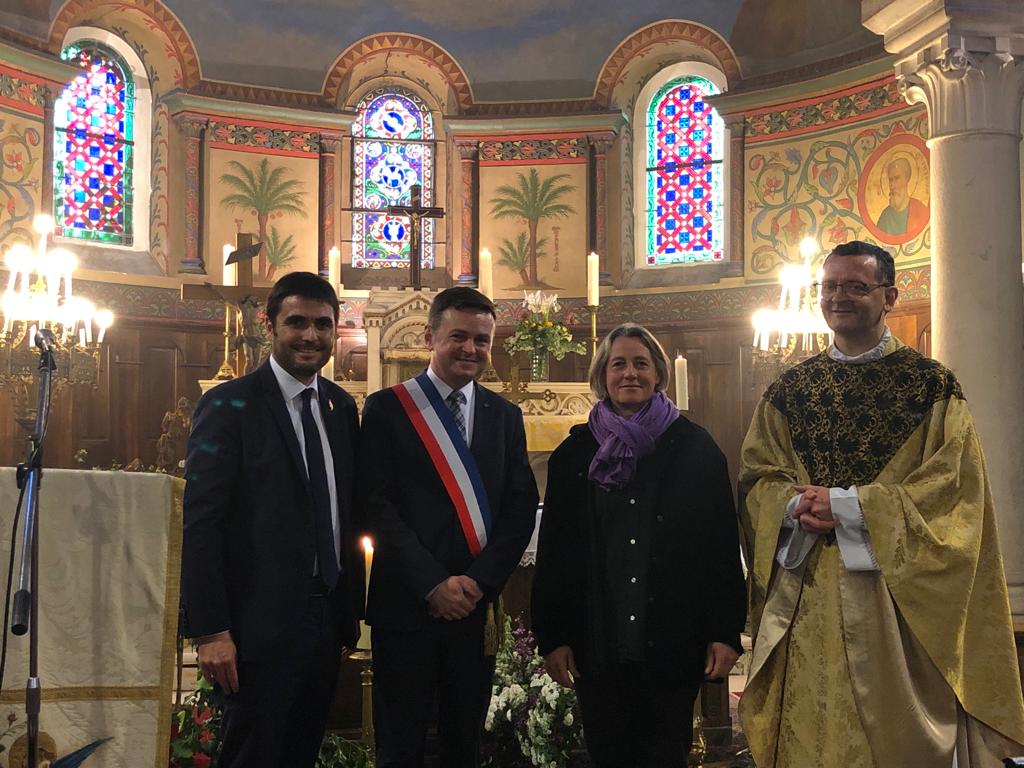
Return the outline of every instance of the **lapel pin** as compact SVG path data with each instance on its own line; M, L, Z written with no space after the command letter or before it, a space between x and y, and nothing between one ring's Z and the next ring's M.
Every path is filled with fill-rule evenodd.
M329 412L334 410L334 406L333 401L329 399L328 402L328 408Z

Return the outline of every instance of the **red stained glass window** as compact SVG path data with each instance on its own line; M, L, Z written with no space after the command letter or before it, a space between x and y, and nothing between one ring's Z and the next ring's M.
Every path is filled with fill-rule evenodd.
M134 120L134 84L127 66L116 54L96 43L82 41L66 48L62 54L63 59L78 66L83 71L67 85L54 107L54 215L57 235L123 245L132 244L132 163Z
M646 263L652 266L680 263L718 261L723 259L724 221L723 155L724 151L724 122L713 107L704 100L706 96L720 93L719 88L705 78L688 77L673 80L661 88L650 102L647 115L647 236Z

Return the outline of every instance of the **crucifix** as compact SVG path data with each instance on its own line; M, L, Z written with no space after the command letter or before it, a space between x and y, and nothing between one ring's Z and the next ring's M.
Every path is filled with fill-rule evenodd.
M422 206L422 188L420 184L413 184L410 189L410 204L406 206L402 205L389 205L386 210L388 215L407 217L410 222L410 282L414 290L419 291L422 287L421 271L422 263L422 218L442 218L444 214L444 209L440 207Z
M546 389L542 392L530 392L527 382L521 381L519 373L519 367L517 363L517 356L513 356L510 362L509 381L503 383L500 393L507 400L517 405L529 400L542 400L547 403L557 399L557 395L550 389Z
M223 380L234 378L236 373L230 362L230 352L232 341L230 325L230 308L235 308L241 317L242 330L238 338L246 353L245 368L252 371L258 363L261 345L258 310L266 301L270 287L253 287L253 260L259 253L263 243L254 243L252 234L238 233L236 243L236 248L225 261L226 265L236 264L237 274L236 285L218 285L210 283L182 285L181 300L220 300L226 304L225 323L225 341L224 360L214 379Z

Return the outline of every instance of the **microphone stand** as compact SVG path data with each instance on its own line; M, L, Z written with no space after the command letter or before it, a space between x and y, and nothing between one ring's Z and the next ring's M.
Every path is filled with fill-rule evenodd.
M35 342L40 349L39 374L40 375L35 425L30 440L27 460L17 467L17 482L19 489L24 489L25 514L22 540L18 590L14 596L11 632L19 637L29 631L29 667L26 691L25 709L27 717L28 754L27 768L36 768L37 761L41 687L38 675L38 585L39 537L38 525L39 493L42 476L43 441L46 435L50 404L52 374L56 367L53 352L54 337L50 331L38 332Z

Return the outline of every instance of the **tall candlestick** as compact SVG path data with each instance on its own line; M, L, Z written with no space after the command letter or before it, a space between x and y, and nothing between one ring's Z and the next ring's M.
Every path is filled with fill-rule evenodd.
M235 249L233 245L228 244L224 244L222 248L223 264L223 284L226 286L237 286L237 264L227 264L227 260L230 255Z
M364 552L365 590L365 597L368 598L373 556L374 550L372 542L369 536L364 536L361 541ZM370 634L365 621L360 620L360 636L357 644L357 648L367 650L371 648Z
M587 304L590 306L599 306L600 301L599 284L599 258L596 253L592 252L587 256Z
M336 290L340 290L341 262L341 253L338 247L334 246L330 248L328 255L328 279L330 283Z
M687 361L682 355L678 355L675 360L675 368L676 405L679 410L689 410L688 393Z
M481 251L479 259L479 277L478 281L479 291L489 298L493 299L493 292L492 255L488 248L484 247Z

